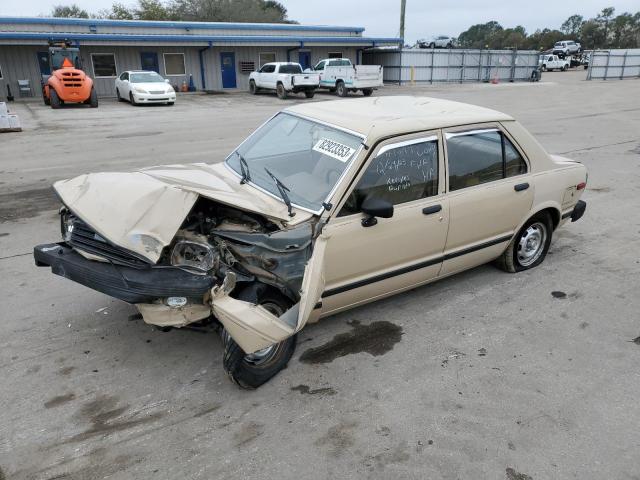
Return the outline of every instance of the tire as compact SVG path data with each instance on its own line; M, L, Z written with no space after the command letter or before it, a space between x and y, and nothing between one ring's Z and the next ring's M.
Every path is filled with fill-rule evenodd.
M563 73L565 70L566 72L568 68L566 64L564 65L563 65L562 69Z
M327 90L331 93L335 93L336 92L336 88L330 88Z
M222 335L224 345L223 368L233 382L245 389L255 389L265 383L286 367L295 350L297 335L292 336L279 343L266 348L262 351L247 355L223 328ZM272 290L261 293L257 302L273 314L281 315L291 306L291 302L279 293ZM243 299L242 292L238 298ZM247 297L245 301L251 301Z
M278 83L276 89L277 97L283 100L287 98L287 92L284 87L282 83Z
M535 215L528 220L514 237L501 257L496 260L497 266L506 272L513 273L530 269L535 267L542 263L546 256L550 246L552 237L553 227L551 219L548 213L544 212Z
M339 80L336 85L336 89L338 96L343 97L347 97L348 95L348 90L342 80Z
M43 91L43 101L45 106L50 106L50 98L48 98L45 94L44 89Z
M167 102L167 106L173 106L175 102Z
M117 101L119 102L123 102L124 100L120 95L119 89L116 88L116 93Z
M446 48L451 49L453 47L452 43L448 43Z
M543 64L541 68L542 71L544 72L548 71L547 70L546 64Z
M363 89L362 92L365 97L371 96L373 92L373 89L369 88L365 88L367 89Z
M129 101L131 105L136 106L139 104L135 101L133 94L130 91L129 96Z
M435 44L436 43L432 42L429 44L429 48L433 49L435 48Z
M97 108L99 104L98 103L98 99L96 90L93 87L90 94L89 103L91 108Z
M313 98L315 94L315 91L313 90L307 90L303 93L305 93L305 97L309 99Z
M255 82L254 80L250 80L249 89L250 94L255 95L258 93L258 90L255 84Z
M56 91L52 88L49 89L50 100L50 104L52 109L59 109L61 106L61 102L59 97Z

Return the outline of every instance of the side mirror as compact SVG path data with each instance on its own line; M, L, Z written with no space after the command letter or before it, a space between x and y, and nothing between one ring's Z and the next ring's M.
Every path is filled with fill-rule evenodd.
M165 79L164 82L168 84L170 83L170 80L169 79Z
M369 227L377 224L377 217L384 218L390 218L393 216L394 208L392 203L384 199L373 197L366 197L361 205L361 211L368 216L362 219L362 227Z

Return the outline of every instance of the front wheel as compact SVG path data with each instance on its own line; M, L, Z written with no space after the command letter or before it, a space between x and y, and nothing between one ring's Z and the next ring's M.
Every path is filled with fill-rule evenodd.
M132 93L130 91L129 96L129 100L131 105L136 106L138 105Z
M373 89L369 88L365 89L363 89L362 92L365 97L371 96L373 92Z
M245 389L257 388L269 380L281 370L286 367L295 350L297 336L293 335L279 343L267 347L251 354L246 354L241 348L231 337L225 329L222 330L222 338L224 345L223 368L233 382ZM281 316L291 305L290 301L278 293L268 291L261 294L257 303L274 315ZM249 296L243 298L242 292L239 298L247 301L251 301Z
M276 88L276 91L278 98L283 99L283 100L287 98L287 92L282 83L279 83Z
M257 88L254 80L250 80L249 89L250 94L255 95L257 94L258 90Z
M545 64L543 64L541 68L542 71L545 72L547 71L547 68Z
M315 93L315 91L313 90L307 90L303 93L305 93L306 98L310 99L314 97Z
M526 222L511 242L504 253L497 261L498 266L509 273L513 273L534 268L543 262L549 249L551 242L553 228L550 216L546 213L541 213L535 215Z
M567 65L565 65L562 67L562 71L567 71L568 68Z
M119 102L123 102L124 100L120 95L119 89L116 88L116 93L117 101Z

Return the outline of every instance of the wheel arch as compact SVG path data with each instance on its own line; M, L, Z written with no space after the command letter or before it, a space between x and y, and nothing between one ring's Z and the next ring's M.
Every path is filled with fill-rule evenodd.
M546 202L535 206L529 213L521 222L516 229L516 234L528 220L534 216L541 213L548 213L551 217L553 229L555 231L559 224L561 219L561 211L560 206L555 202Z

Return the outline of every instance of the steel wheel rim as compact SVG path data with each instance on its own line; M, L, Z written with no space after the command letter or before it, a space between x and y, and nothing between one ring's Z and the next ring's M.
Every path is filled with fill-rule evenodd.
M535 222L528 227L521 235L517 247L517 258L520 265L526 267L531 265L539 259L543 252L546 244L547 234L547 226L540 222Z

